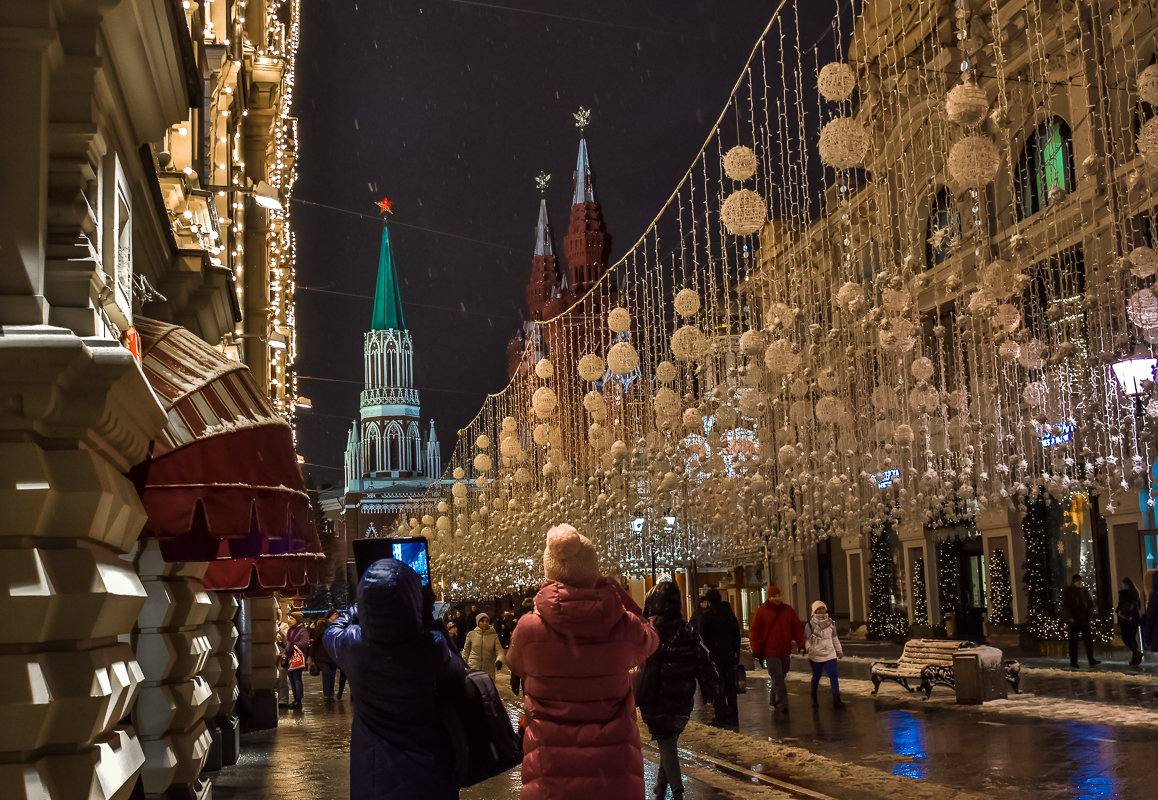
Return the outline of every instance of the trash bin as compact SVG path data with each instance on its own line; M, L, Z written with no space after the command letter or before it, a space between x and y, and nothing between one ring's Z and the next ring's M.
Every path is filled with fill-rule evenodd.
M961 704L980 704L986 701L1006 698L1007 694L1002 665L1004 655L1000 649L984 646L956 651L953 658L954 681L956 693L956 703Z

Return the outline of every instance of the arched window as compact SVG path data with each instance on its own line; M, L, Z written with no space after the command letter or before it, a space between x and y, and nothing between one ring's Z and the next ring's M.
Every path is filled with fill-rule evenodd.
M403 450L403 433L401 427L396 423L392 423L388 429L388 462L387 469L394 471L398 471L404 469L402 456Z
M961 220L954 198L948 187L942 187L934 196L931 203L927 226L926 249L926 264L929 269L942 263L950 257L960 240L961 230Z
M1074 179L1073 150L1071 130L1065 121L1056 117L1039 125L1029 138L1022 153L1015 176L1018 209L1023 219L1043 209L1050 202L1052 194L1058 191L1071 192L1075 186Z

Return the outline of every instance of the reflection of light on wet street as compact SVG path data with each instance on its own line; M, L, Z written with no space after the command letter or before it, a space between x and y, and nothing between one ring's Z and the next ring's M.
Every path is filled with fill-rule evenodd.
M1105 727L1077 721L1065 723L1072 756L1066 765L1058 765L1061 770L1070 769L1069 784L1073 792L1072 797L1081 800L1106 800L1122 796L1115 773L1114 758L1114 740L1107 738L1108 731Z
M892 771L894 775L920 779L927 778L927 766L924 760L927 756L924 738L924 724L907 711L892 711L887 713L888 720L887 726L893 751L898 755L914 758L914 762L897 764Z

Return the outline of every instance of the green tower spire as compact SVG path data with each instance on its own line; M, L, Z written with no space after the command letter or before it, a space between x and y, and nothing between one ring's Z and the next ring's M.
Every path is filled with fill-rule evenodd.
M405 330L405 325L396 275L394 268L388 228L384 224L382 237L372 317L372 330Z

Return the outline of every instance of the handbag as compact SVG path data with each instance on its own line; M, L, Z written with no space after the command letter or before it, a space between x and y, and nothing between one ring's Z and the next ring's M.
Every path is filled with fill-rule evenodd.
M654 662L654 656L648 659L642 668L634 677L633 686L636 706L640 708L654 704L659 699L660 681L659 668Z
M294 646L292 654L288 661L287 668L290 671L305 668L305 657L300 648Z
M441 694L439 711L452 745L456 775L459 787L464 788L508 771L523 762L522 737L512 727L510 719L493 681L487 673L479 670L466 670L462 681Z
M311 662L309 666L309 674L315 677L320 675L321 671L319 665L315 662Z

